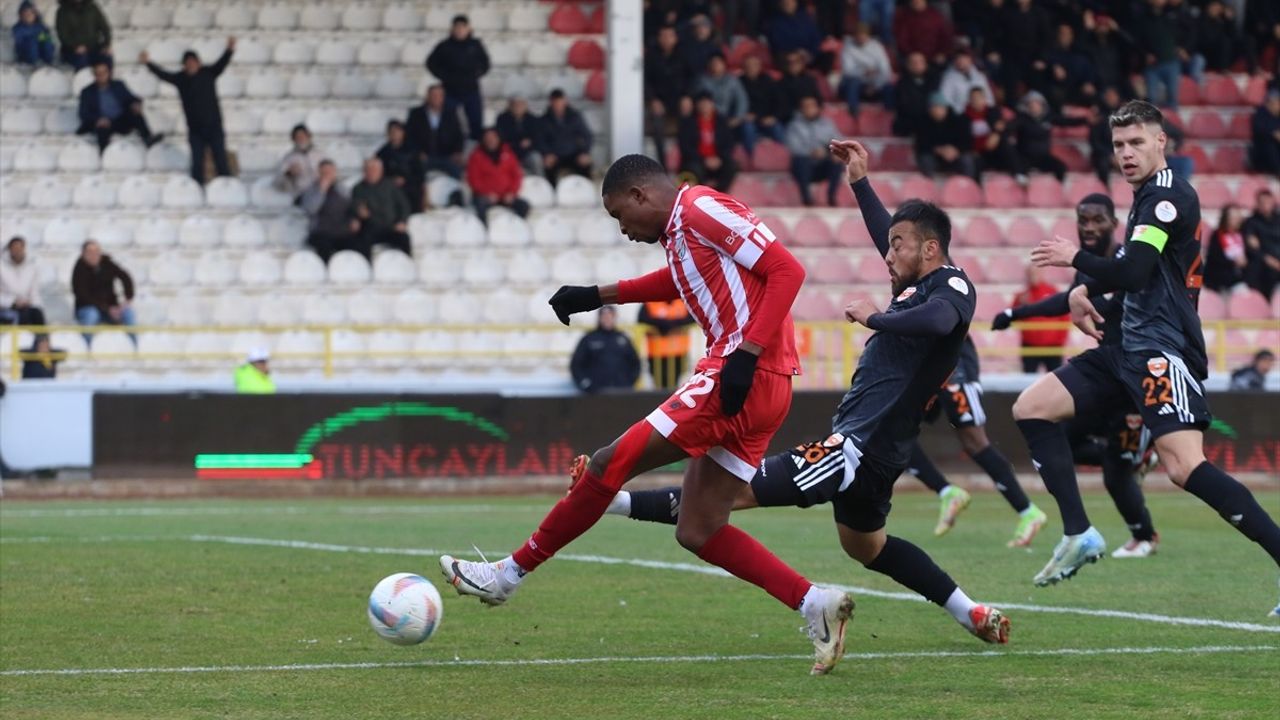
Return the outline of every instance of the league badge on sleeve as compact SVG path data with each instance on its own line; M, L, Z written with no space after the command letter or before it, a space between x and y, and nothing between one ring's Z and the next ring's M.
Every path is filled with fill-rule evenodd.
M1158 219L1164 222L1171 222L1177 218L1177 210L1173 203L1167 200L1163 200L1158 203L1155 208L1155 214Z

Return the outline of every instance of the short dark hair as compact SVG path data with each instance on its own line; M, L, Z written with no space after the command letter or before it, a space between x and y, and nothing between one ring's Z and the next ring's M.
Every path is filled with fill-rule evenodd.
M619 158L610 166L605 175L602 186L601 197L606 197L618 192L624 191L628 188L659 178L667 179L667 173L662 164L650 157L640 154L629 154Z
M560 88L557 87L552 90L549 95L549 100L555 100L565 98L566 96L565 92Z
M9 239L5 246L6 250L10 248L17 243L21 243L26 244L25 239L19 235L15 235Z
M1268 197L1272 197L1273 195L1272 191L1268 188L1264 187L1255 192L1255 200L1264 196Z
M916 199L911 199L902 203L897 209L893 215L890 222L891 227L901 222L910 222L914 224L922 236L935 238L939 243L944 254L949 254L949 247L951 236L951 222L948 214L932 202Z
M318 163L318 167L331 166L336 168L336 164L333 160L328 158L324 158Z
M1082 206L1087 205L1101 205L1106 208L1110 217L1115 217L1115 206L1113 200L1107 195L1103 193L1091 193L1080 200L1077 204L1077 209Z
M405 126L400 120L396 119L391 119L387 124L385 129L389 130L397 127L403 130Z
M1261 360L1270 359L1274 359L1275 355L1271 351L1266 349L1262 349L1257 352L1254 357L1254 361L1255 363Z
M700 90L692 97L695 102L703 100L714 100L712 93L706 90Z
M465 24L469 24L469 17L465 14L457 14L452 18L451 25L455 25L460 23Z
M1131 100L1120 106L1109 118L1109 126L1113 128L1147 124L1154 124L1164 128L1164 117L1162 113L1155 105L1143 100Z
M295 125L290 132L290 139L300 131L305 132L310 136L311 133L308 127L302 123Z
M193 50L188 50L183 53L182 58L183 65L189 59L193 59L199 62L199 57L197 53Z

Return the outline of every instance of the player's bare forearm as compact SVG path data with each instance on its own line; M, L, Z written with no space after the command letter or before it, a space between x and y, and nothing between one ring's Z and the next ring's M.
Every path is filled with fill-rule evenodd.
M598 286L601 302L606 305L619 304L618 295L618 283Z

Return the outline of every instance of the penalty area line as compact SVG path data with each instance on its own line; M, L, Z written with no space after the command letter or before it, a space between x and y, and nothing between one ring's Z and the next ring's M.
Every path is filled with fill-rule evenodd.
M744 654L734 655L648 656L635 657L611 656L577 658L434 660L386 662L319 663L268 665L233 665L115 668L19 669L0 671L0 677L179 674L300 672L408 668L445 668L539 666L566 666L600 664L667 664L799 660L812 660L812 655L790 654ZM911 659L940 659L1130 655L1179 655L1270 652L1280 647L1267 645L1245 646L1213 646L1192 647L1134 647L1066 648L1038 650L931 651L847 653L844 660Z

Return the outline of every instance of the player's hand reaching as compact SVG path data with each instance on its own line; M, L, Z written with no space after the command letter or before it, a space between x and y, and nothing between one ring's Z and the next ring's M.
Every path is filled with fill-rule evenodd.
M1099 341L1103 340L1103 333L1097 328L1097 324L1104 322L1104 319L1089 299L1086 286L1082 285L1072 290L1068 296L1071 322L1079 329L1087 335Z
M740 347L729 355L720 372L720 396L722 412L729 418L741 412L751 387L758 358L758 355Z
M869 317L880 312L880 310L871 300L863 298L859 298L850 302L845 306L844 313L848 322L860 324L869 327L867 324Z
M1076 243L1060 236L1054 236L1053 238L1044 240L1032 251L1031 256L1032 263L1038 267L1056 266L1065 267L1070 267L1075 256L1080 250Z
M1012 313L1012 309L1005 309L998 314L991 322L991 329L997 331L1003 331L1010 327L1013 320Z
M598 286L561 286L548 301L561 323L567 326L571 315L582 312L587 312L599 309L603 305Z
M829 146L830 151L835 160L846 166L846 180L851 184L856 182L867 176L869 169L869 154L865 147L855 140L832 140Z

